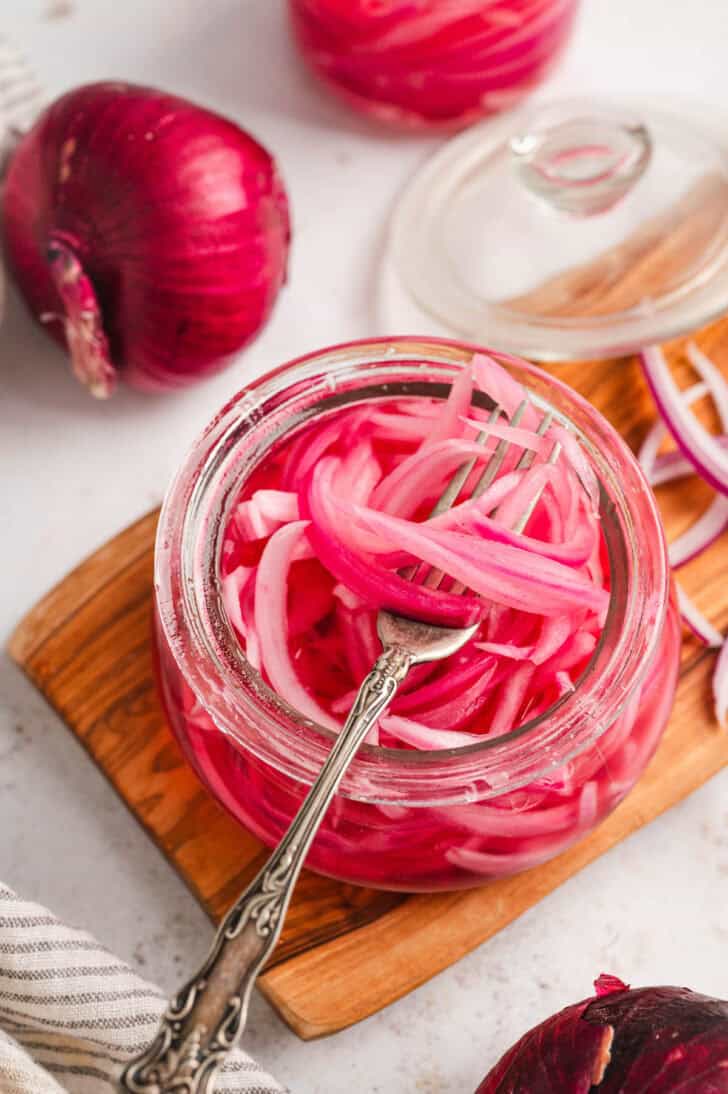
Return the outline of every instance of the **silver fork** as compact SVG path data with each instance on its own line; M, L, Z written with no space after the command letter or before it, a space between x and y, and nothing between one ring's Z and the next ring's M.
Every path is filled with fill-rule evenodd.
M291 897L308 851L341 780L370 729L386 710L412 665L444 659L460 650L476 631L478 624L463 628L442 628L382 610L377 615L377 630L384 649L361 686L348 717L316 779L289 828L267 862L221 922L205 963L169 1003L154 1043L124 1070L121 1088L134 1094L200 1094L211 1089L214 1075L244 1029L251 992L257 976L277 944ZM430 515L440 514L454 505L476 466L475 457L458 469ZM511 446L501 438L469 496L479 497L495 479ZM432 589L439 587L445 576L440 570L430 569L422 582ZM523 531L541 495L535 496L514 527ZM500 416L502 410L496 406L477 440L482 444L488 436L488 426ZM516 468L528 468L535 454L525 449ZM528 405L525 400L514 412L510 424L518 424ZM538 432L542 437L551 425L552 415L543 416ZM400 573L409 579L422 572L421 567L415 565ZM555 463L562 449L556 441L548 460ZM454 591L463 592L463 585L455 584Z

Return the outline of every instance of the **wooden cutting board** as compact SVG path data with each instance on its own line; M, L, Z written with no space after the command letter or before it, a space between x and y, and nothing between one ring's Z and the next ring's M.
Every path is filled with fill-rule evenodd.
M260 981L261 990L300 1037L307 1039L337 1031L383 1008L478 946L595 858L692 792L728 762L728 734L714 723L709 687L714 655L685 640L679 688L673 716L658 753L636 790L598 830L554 861L522 875L463 893L405 896L346 886L305 872L299 884L278 950ZM60 583L21 622L10 643L10 653L68 725L214 920L218 919L262 861L266 851L219 807L186 765L166 725L155 694L149 640L154 530L158 514L152 512L100 549ZM636 360L555 366L552 370L592 400L635 446L639 443L654 413ZM728 583L726 579L727 536L680 572L685 588L717 627L728 628ZM694 478L660 492L668 534L676 535L704 508L712 494ZM718 362L728 363L728 320L707 329L699 340ZM683 380L689 373L677 344L670 351Z

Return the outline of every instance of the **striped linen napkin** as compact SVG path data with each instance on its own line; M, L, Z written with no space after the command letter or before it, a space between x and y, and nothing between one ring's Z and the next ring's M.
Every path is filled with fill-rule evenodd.
M153 1038L166 1001L159 990L141 979L126 965L85 932L66 926L41 906L24 900L0 883L0 1091L4 1094L102 1094L118 1090L117 1082L125 1063L136 1056ZM217 1094L281 1094L283 1089L242 1051L236 1051L219 1074L214 1089Z

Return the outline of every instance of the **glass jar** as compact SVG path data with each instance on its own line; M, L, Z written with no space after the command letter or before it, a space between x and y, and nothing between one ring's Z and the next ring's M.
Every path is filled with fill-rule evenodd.
M293 31L300 50L315 73L359 111L395 126L422 129L458 129L477 119L512 107L544 79L568 41L579 0L415 0L288 0Z
M411 891L461 888L529 868L556 855L599 823L627 794L651 758L670 714L677 679L680 634L663 534L653 495L628 447L601 415L575 392L531 364L507 364L538 406L548 407L576 433L601 483L601 518L611 572L610 604L602 637L576 688L548 711L509 734L466 747L424 753L363 745L348 771L308 856L308 867L348 882ZM332 733L304 718L277 697L247 661L222 607L218 571L223 530L242 485L280 438L330 409L387 395L423 395L445 399L457 368L471 357L474 347L438 340L384 339L341 346L304 357L263 377L230 401L191 449L169 491L160 519L156 549L156 639L161 693L171 727L201 779L226 809L269 846L279 841L331 747Z

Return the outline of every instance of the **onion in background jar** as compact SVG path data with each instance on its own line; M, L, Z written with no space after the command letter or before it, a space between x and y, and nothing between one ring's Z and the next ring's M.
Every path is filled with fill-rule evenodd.
M458 129L477 119L512 107L545 78L569 39L579 0L288 0L296 41L312 69L356 108L384 122L406 127Z

